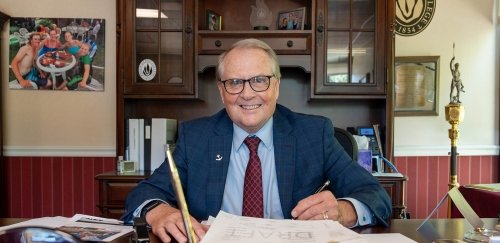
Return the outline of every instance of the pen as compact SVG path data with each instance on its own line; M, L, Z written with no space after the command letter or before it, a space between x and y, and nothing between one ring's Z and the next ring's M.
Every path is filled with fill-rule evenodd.
M329 186L330 182L330 180L327 180L321 187L316 190L314 194L316 194L322 191L328 186Z
M329 186L330 182L330 180L327 180L323 185L316 190L314 194L320 193L322 191L328 186ZM291 218L294 220L295 220L298 218L296 217Z

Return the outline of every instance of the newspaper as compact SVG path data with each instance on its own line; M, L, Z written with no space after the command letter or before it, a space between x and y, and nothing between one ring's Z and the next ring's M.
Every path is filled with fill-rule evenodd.
M126 235L133 233L133 226L125 226L119 223L120 221L114 219L110 219L86 215L78 214L72 218L62 217L63 216L37 218L14 224L2 227L0 227L0 231L4 231L21 227L38 227L49 228L65 232L74 236L83 241L88 241L109 242ZM85 220L89 221L94 220L94 223L80 222L81 220Z
M343 226L338 222L330 220L289 220L265 219L239 216L230 214L220 211L216 218L212 223L209 230L203 239L201 243L232 243L236 242L241 243L252 243L256 242L265 243L287 243L291 242L296 243L333 242L366 243L368 240L359 234Z

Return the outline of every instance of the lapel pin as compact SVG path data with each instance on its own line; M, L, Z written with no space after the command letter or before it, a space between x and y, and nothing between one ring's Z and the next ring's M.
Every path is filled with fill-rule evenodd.
M222 156L219 154L216 155L216 160L218 161L222 160Z

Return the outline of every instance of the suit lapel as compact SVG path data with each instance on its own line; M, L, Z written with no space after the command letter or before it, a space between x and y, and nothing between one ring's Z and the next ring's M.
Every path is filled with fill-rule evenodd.
M220 123L217 127L214 136L209 139L209 145L208 156L210 165L209 168L209 175L206 195L207 203L207 211L208 215L216 216L221 209L223 196L227 174L230 157L232 142L232 124L228 118L229 122L225 121Z
M295 175L295 163L296 153L295 155L296 148L295 137L290 135L292 128L290 123L281 114L277 108L274 117L273 132L275 151L275 159L276 171L278 183L278 187L282 210L285 218L290 218L292 208L294 207L292 199L293 184Z

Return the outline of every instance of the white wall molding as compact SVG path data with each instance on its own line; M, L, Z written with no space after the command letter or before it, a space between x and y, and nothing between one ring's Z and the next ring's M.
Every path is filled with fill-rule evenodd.
M102 147L80 146L57 147L51 146L4 146L3 149L4 156L22 156L45 157L116 157L116 147Z
M447 156L451 149L450 146L395 146L394 153L394 157L411 156ZM457 151L459 155L466 156L493 155L499 155L500 146L494 145L457 145Z

